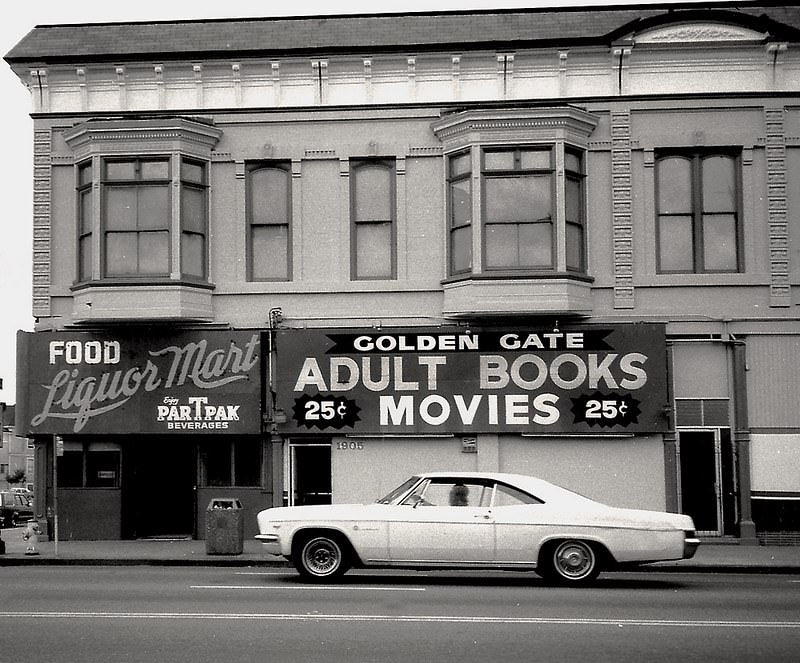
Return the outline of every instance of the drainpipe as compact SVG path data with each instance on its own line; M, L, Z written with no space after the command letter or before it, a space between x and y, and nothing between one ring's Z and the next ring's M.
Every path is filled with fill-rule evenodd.
M733 356L733 381L734 411L735 425L733 438L738 470L738 478L737 495L739 514L739 538L741 543L749 545L758 545L755 524L752 518L751 483L751 451L749 426L746 373L747 369L746 360L746 345L744 341L736 339L731 334L731 340Z

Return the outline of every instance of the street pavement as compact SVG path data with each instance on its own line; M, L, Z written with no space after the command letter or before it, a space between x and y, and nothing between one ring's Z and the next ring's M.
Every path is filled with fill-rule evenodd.
M238 554L221 554L210 552L204 540L180 539L158 539L111 541L42 541L36 546L37 555L26 555L28 544L23 538L24 527L0 530L0 537L5 545L5 553L0 555L0 565L42 564L47 565L144 565L179 566L286 566L287 562L281 558L263 553L259 542L253 539L244 540L242 553ZM766 546L741 544L737 541L705 540L692 559L652 564L640 568L656 571L711 572L800 573L800 546Z

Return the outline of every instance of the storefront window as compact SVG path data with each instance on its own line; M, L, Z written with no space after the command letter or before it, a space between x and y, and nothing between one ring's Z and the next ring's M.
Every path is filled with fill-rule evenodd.
M110 449L107 445L100 443L91 443L84 445L80 443L67 443L71 448L65 449L63 456L58 458L57 463L58 486L65 488L118 488L120 484L120 451L116 449Z
M248 440L228 440L203 443L201 450L201 461L202 483L203 487L256 487L261 485L261 473L262 457L260 441Z

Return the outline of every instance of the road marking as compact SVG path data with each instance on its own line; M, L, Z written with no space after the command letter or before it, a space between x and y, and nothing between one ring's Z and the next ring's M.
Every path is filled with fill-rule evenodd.
M297 614L257 613L201 613L111 612L1 611L0 618L77 619L185 620L222 620L337 622L432 623L449 624L500 625L554 625L632 627L737 628L766 629L800 629L800 621L678 620L656 619L554 618L470 616L400 615L318 614L313 613Z
M253 590L345 590L372 591L390 591L425 592L427 588L421 587L383 587L344 585L324 586L326 585L292 586L268 585L190 585L190 589L230 589Z

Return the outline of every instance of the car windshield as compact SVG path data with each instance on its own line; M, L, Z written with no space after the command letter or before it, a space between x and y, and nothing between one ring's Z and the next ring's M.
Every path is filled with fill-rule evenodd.
M418 482L419 478L414 476L404 482L384 497L375 501L380 504L391 504L408 491L414 484Z

